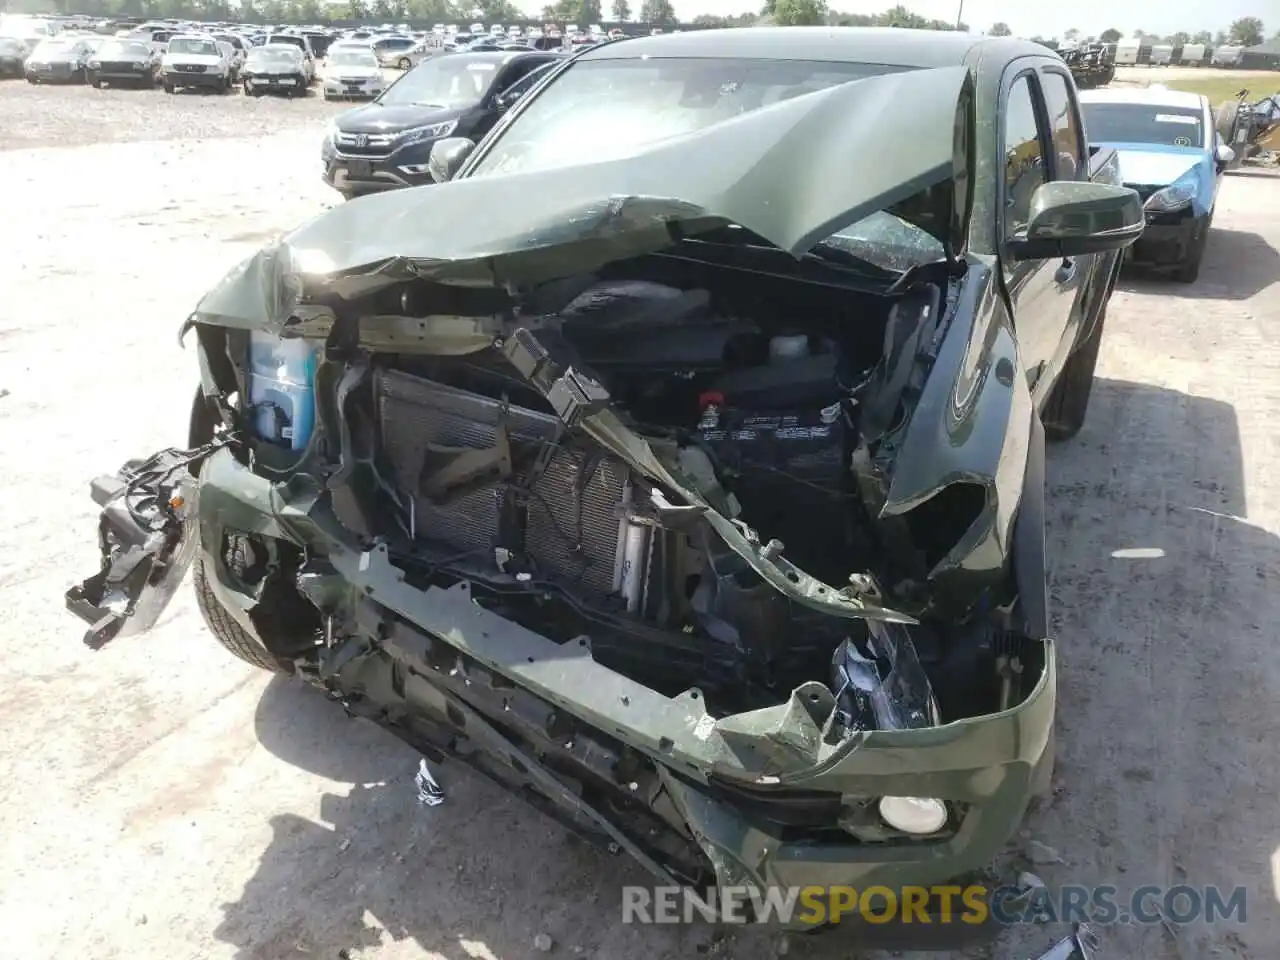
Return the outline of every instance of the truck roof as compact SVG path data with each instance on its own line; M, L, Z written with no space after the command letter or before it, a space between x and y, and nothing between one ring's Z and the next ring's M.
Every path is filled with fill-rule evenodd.
M1142 104L1163 107L1190 109L1201 109L1205 104L1206 98L1200 94L1174 90L1163 87L1109 87L1102 89L1087 90L1079 92L1079 98L1082 103L1119 103Z
M664 58L749 58L877 63L920 68L933 68L962 64L974 47L995 48L1006 57L1022 55L1053 56L1052 51L1036 43L1012 38L997 38L952 31L913 30L892 28L810 26L806 27L753 27L749 29L713 29L651 35L608 42L579 55L582 60L630 59L644 56Z

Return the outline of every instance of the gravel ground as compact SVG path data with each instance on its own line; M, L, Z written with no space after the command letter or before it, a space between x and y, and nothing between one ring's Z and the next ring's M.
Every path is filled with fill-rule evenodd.
M355 105L347 101L326 101L314 86L305 98L289 99L282 96L247 97L238 89L227 95L185 90L169 96L160 89L94 88L83 85L30 84L12 79L0 81L0 151L44 147L73 147L116 142L253 137L317 125ZM399 71L383 71L390 81L399 76Z
M193 358L175 344L177 326L209 284L267 239L334 201L315 169L322 104L0 87L6 137L18 116L41 121L39 141L63 146L0 152L5 227L0 237L0 559L0 724L10 732L0 743L1 957L184 958L518 958L536 955L535 934L549 935L559 955L635 960L703 954L759 960L779 952L774 936L742 929L716 940L710 927L622 927L619 885L646 881L635 864L592 854L515 800L449 766L440 772L449 800L426 811L413 804L414 753L305 689L239 664L211 641L185 589L154 632L89 654L61 600L67 584L97 567L89 477L184 437ZM1280 692L1273 633L1280 616L1280 443L1275 427L1280 411L1280 181L1249 171L1225 182L1201 280L1188 287L1129 277L1113 299L1089 421L1082 434L1050 455L1050 552L1060 658L1059 768L1053 799L1034 813L1008 860L1012 867L1031 839L1053 846L1062 861L1033 867L1049 883L1247 885L1247 924L1106 928L1102 958L1272 958L1280 955L1276 912L1279 774L1270 709ZM952 957L1025 958L1063 932L1054 925L1007 932L1000 944ZM848 930L788 941L793 956L837 959L863 955ZM107 139L165 139L170 142L84 145L94 129ZM92 99L110 111L72 110Z

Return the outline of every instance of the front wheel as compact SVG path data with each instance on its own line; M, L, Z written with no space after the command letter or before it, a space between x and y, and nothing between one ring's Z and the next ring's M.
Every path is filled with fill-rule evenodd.
M90 86L96 89L101 89L104 84L101 80L96 72L91 71L85 74L85 83Z
M210 586L205 557L196 557L192 572L193 585L196 593L197 606L205 623L216 640L233 655L250 665L272 672L287 672L280 662L253 636L242 628L221 605Z
M407 58L401 58L397 65L399 69L407 71L411 66L411 61Z
M168 82L164 82L163 85L164 92L167 94L173 94L176 92L176 88L174 84Z
M1175 280L1185 283L1194 283L1198 277L1212 222L1212 214L1210 214L1201 230L1192 239L1185 257L1174 273Z

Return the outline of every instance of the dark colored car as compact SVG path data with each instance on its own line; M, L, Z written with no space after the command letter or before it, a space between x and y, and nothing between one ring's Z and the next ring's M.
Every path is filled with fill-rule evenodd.
M148 87L156 86L160 80L160 57L151 44L143 40L124 38L111 38L103 41L87 64L87 81L91 86L102 87L118 84Z
M24 75L24 64L27 54L26 46L21 40L7 37L0 37L0 77L20 77Z
M95 482L103 569L67 595L93 648L154 623L193 555L197 600L216 639L250 664L298 674L435 760L457 760L509 789L603 850L631 854L663 883L691 890L933 884L988 866L1052 770L1057 658L1049 624L1044 532L1045 436L1068 437L1082 426L1119 253L1144 229L1138 196L1119 184L1115 152L1088 148L1067 67L1038 44L955 33L796 27L692 32L613 42L564 63L518 101L481 142L441 140L430 160L443 184L343 203L249 258L203 299L182 330L195 335L201 375L187 451L163 451ZM1046 956L1082 960L1086 945L1069 939Z
M303 51L296 46L287 44L268 44L261 47L252 47L240 72L244 93L249 96L261 96L268 93L282 94L288 97L305 96L308 88L308 79Z
M490 129L513 100L502 96L539 68L562 59L557 54L545 52L491 53L455 53L434 57L419 64L368 105L341 114L334 121L321 147L325 181L347 197L390 189L433 183L426 164L434 142L443 137L458 135L480 138Z
M29 83L83 83L87 75L87 64L93 54L93 43L84 37L53 37L41 41L31 52L24 64L25 76Z

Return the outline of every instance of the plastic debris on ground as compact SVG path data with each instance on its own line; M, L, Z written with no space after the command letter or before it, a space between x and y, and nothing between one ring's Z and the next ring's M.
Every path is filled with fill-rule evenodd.
M442 804L445 799L444 791L435 779L431 772L426 759L420 761L419 768L415 776L415 784L417 791L417 802L424 806L436 806Z

